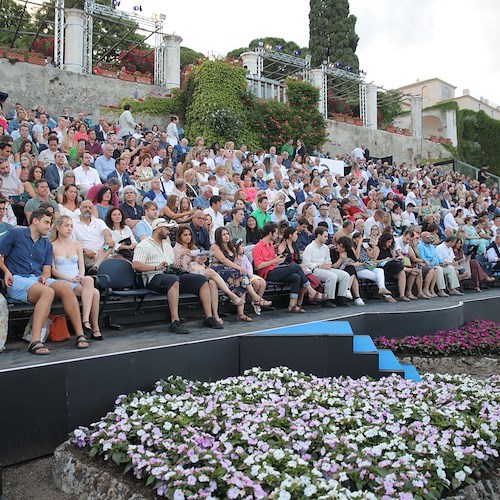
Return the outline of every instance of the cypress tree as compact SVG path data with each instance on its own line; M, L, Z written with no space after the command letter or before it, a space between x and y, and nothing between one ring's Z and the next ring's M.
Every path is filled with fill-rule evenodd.
M356 16L349 14L349 0L310 0L310 12L309 16L310 34L309 46L312 59L312 67L318 67L325 59L333 63L338 62L342 63L342 69L349 65L354 70L359 69L359 62L355 53L359 39L355 31Z

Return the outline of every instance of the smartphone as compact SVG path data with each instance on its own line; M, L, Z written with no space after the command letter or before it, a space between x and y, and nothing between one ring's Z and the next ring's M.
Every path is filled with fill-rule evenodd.
M103 250L107 251L108 249L109 251L110 245L108 244L104 244L103 246Z

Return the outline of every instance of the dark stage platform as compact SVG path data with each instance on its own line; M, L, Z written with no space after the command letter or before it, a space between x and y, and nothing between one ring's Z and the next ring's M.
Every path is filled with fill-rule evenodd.
M49 356L35 357L26 351L26 343L19 341L8 343L8 351L0 355L0 386L4 411L0 412L0 463L5 466L51 453L55 447L66 439L69 432L79 425L87 425L96 420L112 408L117 395L150 388L155 381L173 374L191 378L207 380L237 375L247 367L248 357L244 347L248 335L260 331L303 323L330 320L348 320L353 333L358 335L385 336L423 335L441 329L455 328L474 318L500 321L500 289L489 289L480 294L468 291L465 296L390 304L375 299L363 307L329 309L308 306L306 314L291 314L283 310L264 312L251 323L239 323L231 314L226 320L224 330L201 329L201 320L186 321L191 333L183 336L167 333L165 325L159 324L130 327L120 331L103 330L105 341L92 343L88 350L75 350L74 339L58 344L48 343L53 353ZM279 341L273 344L272 350L281 348ZM267 363L271 353L266 352Z

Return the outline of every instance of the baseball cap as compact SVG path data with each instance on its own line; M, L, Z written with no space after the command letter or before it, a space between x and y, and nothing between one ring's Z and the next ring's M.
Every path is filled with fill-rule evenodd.
M175 228L177 227L177 223L173 221L167 221L167 220L163 218L159 218L155 220L154 220L152 224L151 223L152 230L154 230L161 227L166 227L170 229Z

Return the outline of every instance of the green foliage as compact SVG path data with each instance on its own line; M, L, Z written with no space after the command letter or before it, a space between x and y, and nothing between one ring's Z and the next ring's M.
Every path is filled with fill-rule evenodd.
M240 47L242 48L234 49L227 53L226 57L230 59L238 59L242 53L249 50L249 48L247 47Z
M229 140L242 141L249 143L252 138L247 123L244 105L244 100L246 93L246 71L241 67L217 61L205 61L192 70L185 83L182 101L185 106L185 132L187 136L192 138L200 136L204 137L207 143L218 141L223 143Z
M191 64L195 64L197 61L205 58L204 54L197 52L190 48L181 46L180 49L180 67L181 71L187 66Z
M313 67L318 66L325 60L332 62L340 62L344 66L349 65L354 70L359 69L359 62L355 53L359 39L355 31L356 17L349 14L349 0L310 0L309 29L310 36L309 47L312 58L311 63Z
M397 116L403 114L403 110L401 104L401 93L396 90L390 90L385 92L378 92L377 97L378 110L379 110L382 125L386 125L392 123L393 119Z
M22 5L12 0L4 0L1 4L0 27L0 46L17 48L22 49L26 49L30 47L31 43L31 36L25 33L29 31L32 31L33 27L31 23L32 18L29 9L25 9ZM19 24L19 31L16 37L15 34Z
M152 115L164 115L175 114L179 112L181 104L180 103L180 91L177 89L173 89L171 97L167 97L147 96L143 99L138 99L126 98L121 100L116 108L122 111L124 104L130 104L132 112L149 114Z
M304 143L309 151L321 146L326 141L325 122L317 107L319 92L315 87L306 82L289 79L286 82L290 104L286 104L271 100L267 101L257 99L252 96L247 98L249 111L249 120L256 135L259 144L266 148L275 145L278 149L290 138L296 139L300 138Z
M287 41L282 38L274 37L265 37L252 40L249 45L250 50L255 50L261 41L264 45L271 45L272 49L277 51L277 46L280 45L283 47L282 52L286 54L293 55L296 50L300 50L300 56L303 57L309 53L309 49L306 47L300 47L296 42L292 41Z

